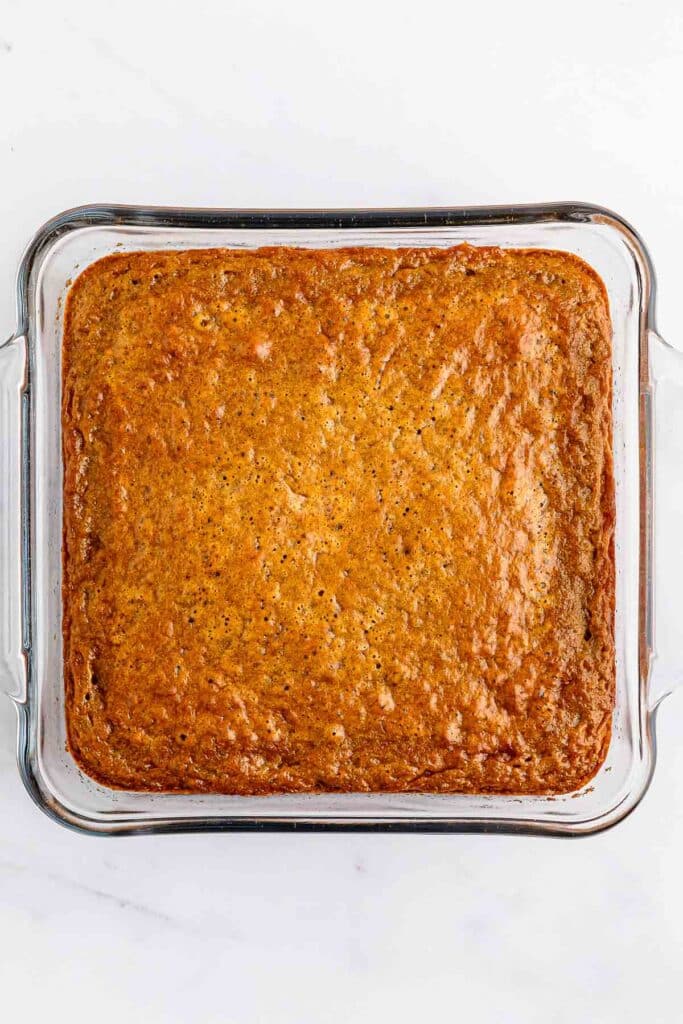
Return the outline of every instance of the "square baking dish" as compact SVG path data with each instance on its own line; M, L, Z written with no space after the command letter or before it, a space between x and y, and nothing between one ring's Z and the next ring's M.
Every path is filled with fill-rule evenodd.
M527 833L572 836L592 833L616 823L634 808L647 790L655 762L654 723L658 702L680 679L676 617L672 605L681 567L677 542L668 543L676 505L666 495L683 426L679 388L683 386L683 357L655 334L653 319L653 272L642 241L622 219L606 210L577 203L526 207L350 211L233 211L91 206L65 212L45 225L29 245L18 274L18 330L0 350L1 485L0 526L0 682L15 704L18 716L18 762L30 796L53 818L83 832L106 834L224 830L333 830ZM550 248L574 253L595 268L607 287L614 330L613 361L614 464L616 485L616 704L608 758L594 779L580 791L556 797L399 793L289 795L262 797L121 792L100 786L82 773L66 749L61 618L62 529L61 342L64 299L73 279L91 263L115 251L276 246L331 248L342 246L450 246L460 244ZM654 656L655 606L660 653ZM655 513L654 494L664 513Z

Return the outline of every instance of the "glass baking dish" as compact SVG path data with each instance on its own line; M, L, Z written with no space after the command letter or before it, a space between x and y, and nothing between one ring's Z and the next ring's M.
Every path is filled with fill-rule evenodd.
M222 830L315 830L436 832L499 832L572 836L590 834L618 822L636 806L648 788L655 762L655 713L661 698L681 680L674 597L683 569L675 527L670 477L680 453L683 357L654 333L653 268L640 238L618 215L581 203L519 207L349 211L248 211L89 206L62 213L46 224L29 245L18 273L18 328L0 350L0 487L0 683L14 702L18 717L18 763L25 785L36 803L56 820L86 833L109 834ZM110 790L84 776L66 750L61 631L62 474L60 420L62 306L71 281L87 265L113 251L288 245L327 248L342 246L449 246L466 241L475 245L555 248L577 254L594 267L607 286L614 329L614 448L616 487L616 634L617 692L612 737L606 762L592 782L576 793L550 798L528 796L396 794L329 794L258 797L135 793Z

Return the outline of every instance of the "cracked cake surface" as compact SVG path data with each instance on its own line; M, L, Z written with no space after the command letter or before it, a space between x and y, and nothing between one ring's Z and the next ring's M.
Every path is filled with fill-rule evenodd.
M565 252L464 247L449 248L307 250L286 248L118 253L95 262L78 277L67 298L63 342L63 441L64 465L63 631L68 745L83 771L106 785L125 789L259 794L326 791L405 791L550 794L574 790L592 778L607 754L614 697L614 501L611 424L611 330L606 290L594 270Z

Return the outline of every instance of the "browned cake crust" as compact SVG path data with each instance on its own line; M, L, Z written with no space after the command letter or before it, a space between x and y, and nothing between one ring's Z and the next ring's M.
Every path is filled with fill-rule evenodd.
M109 786L131 789L259 794L279 792L402 790L550 794L576 789L592 777L607 754L615 689L611 335L606 289L588 265L563 252L460 248L220 251L115 254L88 267L71 289L66 308L63 359L64 529L64 648L69 749L85 772Z

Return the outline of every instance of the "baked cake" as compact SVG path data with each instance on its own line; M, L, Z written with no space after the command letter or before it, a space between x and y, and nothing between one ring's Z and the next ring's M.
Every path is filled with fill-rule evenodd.
M563 252L463 247L449 248L307 250L288 248L117 253L93 264L75 280L66 303L63 350L64 551L63 616L67 730L70 750L83 771L106 786L142 790L261 794L326 791L415 791L477 793L557 794L585 785L603 762L609 744L614 693L614 499L611 436L611 329L605 286L584 262Z

